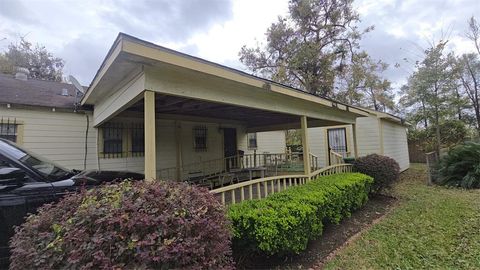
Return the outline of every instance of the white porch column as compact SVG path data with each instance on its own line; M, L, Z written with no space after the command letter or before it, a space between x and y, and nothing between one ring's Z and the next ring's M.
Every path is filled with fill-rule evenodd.
M145 141L144 145L145 151L145 163L144 161L145 169L145 179L149 181L156 179L156 132L155 128L156 124L155 115L155 92L149 91L144 91L144 135Z
M358 158L358 154L357 133L356 129L357 125L356 124L352 124L352 132L354 147L354 157L357 158Z
M301 122L302 142L303 151L304 169L304 174L309 175L311 171L310 151L309 146L308 136L308 132L307 117L305 116L301 116Z

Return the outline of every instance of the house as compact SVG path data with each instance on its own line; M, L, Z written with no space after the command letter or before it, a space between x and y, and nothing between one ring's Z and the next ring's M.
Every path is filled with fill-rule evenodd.
M309 94L302 91L192 56L177 52L122 33L116 39L87 90L79 99L78 92L71 85L30 79L22 80L6 75L0 76L0 136L11 138L34 151L70 168L107 170L111 169L144 172L147 178L186 180L214 178L236 175L248 169L249 177L288 173L293 166L306 175L322 166L326 166L325 155L320 151L322 138L310 133L333 127L348 127L352 130L359 129L372 115L371 111ZM286 152L284 129L301 129L304 154L293 155ZM363 138L368 134L360 132L349 132L352 141L358 140L358 146L348 150L356 157L360 153L367 153L369 140ZM405 133L400 128L393 132Z
M352 125L343 125L317 128L313 128L309 131L310 139L310 149L311 153L319 157L319 163L322 168L333 163L329 150L339 153L344 157L351 156L356 152L358 156L363 156L374 153L391 157L398 162L401 171L408 169L410 164L409 159L407 137L406 133L407 125L401 118L386 113L365 109L370 113L369 117L361 117L356 119L355 132ZM356 134L356 144L354 139Z
M124 34L120 34L107 55L81 102L82 106L94 106L92 125L99 130L99 157L113 159L127 155L129 164L144 165L146 178L156 178L157 174L171 176L162 168L172 168L171 175L179 179L189 177L179 170L195 163L202 163L197 170L206 175L208 160L219 160L216 169L224 167L223 158L234 157L238 150L247 148L245 139L248 133L278 131L302 127L304 134L308 135L307 127L317 127L355 123L357 117L369 115L366 111L345 104L319 97L236 70L168 49ZM310 158L303 158L305 171L310 171ZM306 142L309 136L304 136L304 149L309 153ZM216 125L208 124L215 121Z
M33 79L27 78L26 74L19 73L15 75L0 74L0 138L6 138L26 147L34 152L69 168L76 169L93 168L96 163L96 148L95 144L96 138L96 133L86 127L91 127L89 121L94 113L89 109L81 109L78 105L81 97L77 96L75 87L70 84Z
M79 104L82 94L72 84L34 79L23 76L4 74L0 74L0 138L6 138L33 151L38 154L66 167L73 169L85 169L118 170L125 169L139 172L143 172L143 164L139 165L127 154L113 158L103 158L97 154L98 144L97 146L98 131L90 122L93 115L93 108L84 106L80 108ZM285 137L283 131L254 133L240 139L243 148L246 153L278 153L285 152ZM221 128L215 121L204 123L214 130ZM222 139L214 134L208 139L214 141ZM179 124L186 125L196 122L183 122ZM191 144L186 134L186 144ZM192 153L185 153L186 156Z

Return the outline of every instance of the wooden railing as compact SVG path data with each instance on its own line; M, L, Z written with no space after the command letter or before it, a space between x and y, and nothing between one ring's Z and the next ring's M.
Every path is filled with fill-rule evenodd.
M228 204L234 204L245 200L260 199L264 198L271 194L285 190L290 187L304 184L311 180L320 176L342 173L352 172L352 164L337 164L317 170L308 175L290 175L276 176L257 179L239 183L216 189L210 191L210 193L214 194L219 197L220 200L223 205Z
M314 171L320 169L319 163L318 156L315 155L310 153L310 158L311 170Z
M217 174L234 170L259 167L265 167L267 175L276 175L280 167L287 164L296 164L303 165L301 153L288 153L258 154L255 153L251 154L237 155L224 158L215 159L206 161L196 162L184 165L180 169L176 167L161 169L157 171L157 176L159 179L174 180L186 180L194 178L208 177ZM310 154L312 171L319 168L318 157Z
M330 161L331 165L342 164L343 162L343 158L342 154L336 152L332 150L330 150Z

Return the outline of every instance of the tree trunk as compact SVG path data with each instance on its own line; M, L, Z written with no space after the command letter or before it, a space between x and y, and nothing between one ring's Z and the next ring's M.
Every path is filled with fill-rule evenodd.
M423 116L424 126L425 129L428 128L428 123L426 113L425 103L424 102L422 98L421 102L422 106L422 112Z
M458 116L458 120L462 120L462 109L460 104L457 104L457 110ZM457 97L457 102L459 102L461 97L460 98L460 94L458 90L458 87L455 87L456 99Z
M439 122L439 117L440 119L439 112L439 105L440 107L439 100L439 95L438 91L439 91L438 81L435 81L434 87L435 99L435 121L436 139L436 151L438 156L440 156L441 142L441 138Z

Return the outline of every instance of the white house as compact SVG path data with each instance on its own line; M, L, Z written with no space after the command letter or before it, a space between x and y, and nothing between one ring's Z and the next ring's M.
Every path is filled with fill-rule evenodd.
M408 151L404 142L405 130L393 116L374 114L370 111L316 96L230 68L171 50L124 34L119 34L87 90L81 98L77 98L76 91L73 85L29 79L18 79L8 75L0 75L0 137L8 138L46 157L70 168L107 170L122 169L145 173L146 178L189 180L199 175L203 177L239 167L257 168L267 164L285 164L294 160L301 162L303 172L307 174L321 166L328 166L324 131L333 127L345 127L348 144L346 150L355 156L376 152L394 156L402 162L402 168L408 168L408 153L406 161L403 155ZM304 136L302 140L305 156L289 157L285 152L285 130L302 128ZM355 136L358 144L354 146Z

